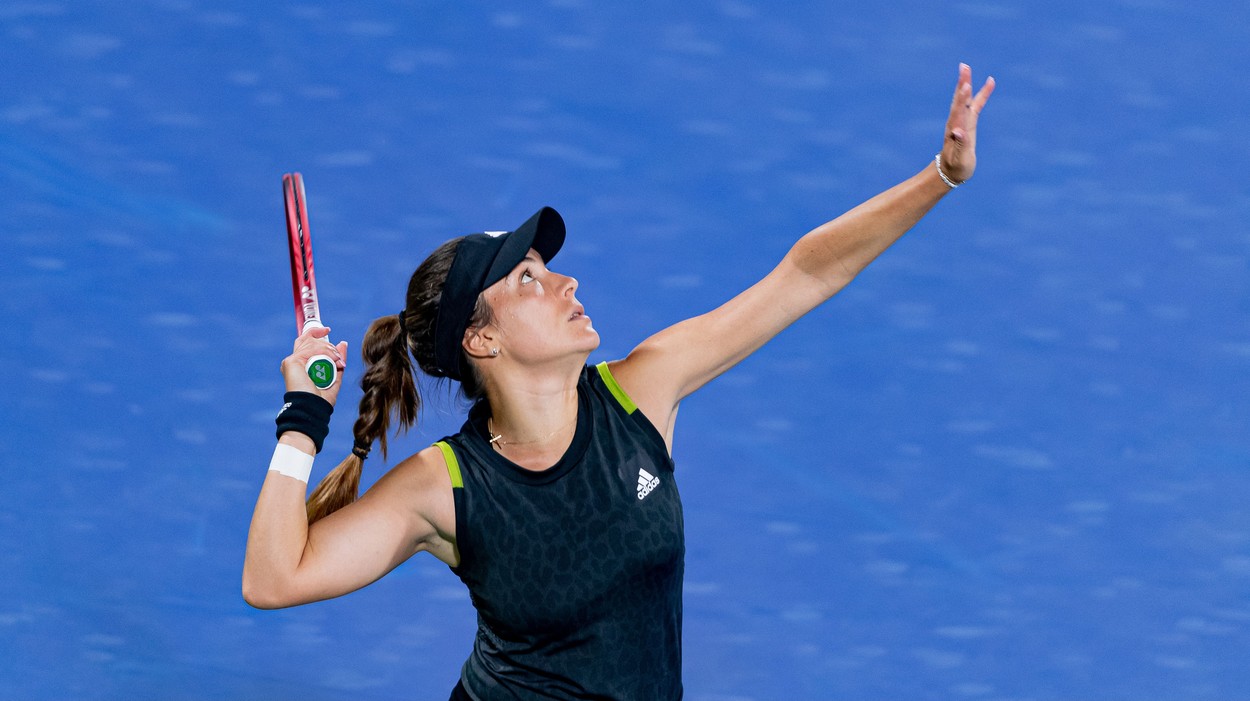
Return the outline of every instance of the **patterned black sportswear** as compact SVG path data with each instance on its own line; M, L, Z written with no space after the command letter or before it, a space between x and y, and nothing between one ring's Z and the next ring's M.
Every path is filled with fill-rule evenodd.
M547 699L671 701L681 698L681 600L684 565L683 514L670 460L662 437L615 382L605 364L585 368L579 381L578 419L572 444L559 463L544 471L528 471L503 458L488 443L486 402L475 405L460 432L436 444L443 451L453 483L460 564L453 570L468 586L480 623L472 652L462 670L461 684L476 701Z

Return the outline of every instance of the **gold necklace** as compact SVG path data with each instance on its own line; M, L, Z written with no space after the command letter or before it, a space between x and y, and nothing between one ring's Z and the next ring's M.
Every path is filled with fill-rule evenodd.
M488 443L497 449L502 452L502 446L507 445L527 445L544 442L557 434L567 429L576 423L576 417L570 422L541 438L527 441L505 441L502 434L496 434L493 430L493 417L488 417L488 432L489 438Z

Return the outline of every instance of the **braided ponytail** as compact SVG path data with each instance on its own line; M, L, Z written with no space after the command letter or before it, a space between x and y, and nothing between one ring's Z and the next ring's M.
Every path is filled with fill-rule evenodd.
M359 415L353 427L354 445L352 452L320 482L308 499L306 506L310 524L355 501L358 495L363 461L374 441L379 441L384 458L387 452L387 435L393 415L398 421L398 432L406 431L416 423L422 402L414 378L413 358L420 370L433 377L446 377L438 369L434 351L435 329L442 292L461 238L441 244L416 270L409 281L403 320L397 315L382 317L371 323L362 343L364 370L360 383L363 393L359 406ZM484 394L481 377L473 363L468 363L470 370L461 382L461 392L468 400L476 399ZM490 324L491 312L483 297L479 297L471 322L474 327Z
M373 321L365 335L361 350L365 369L360 381L363 394L359 406L359 415L353 427L354 445L352 452L320 482L308 499L306 507L310 524L355 501L357 497L364 459L375 439L380 442L383 458L387 453L387 436L392 414L398 418L399 432L407 431L415 422L421 405L405 343L401 339L401 326L397 316L386 316Z

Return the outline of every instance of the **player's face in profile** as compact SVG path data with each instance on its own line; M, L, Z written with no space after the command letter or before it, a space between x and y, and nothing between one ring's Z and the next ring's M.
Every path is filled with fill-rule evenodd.
M539 361L574 353L588 353L598 347L599 336L575 295L579 284L575 279L548 269L537 252L531 249L525 258L504 278L487 289L485 293L494 317L493 325L499 333L501 342L509 354L517 359Z

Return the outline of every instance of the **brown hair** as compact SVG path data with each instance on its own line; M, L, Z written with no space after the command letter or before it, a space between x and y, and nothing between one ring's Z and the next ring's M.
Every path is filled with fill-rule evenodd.
M406 431L416 423L422 402L416 386L411 359L415 359L418 368L432 377L447 377L438 369L435 359L435 326L443 288L462 237L441 244L415 271L409 281L402 327L398 314L375 319L364 336L361 352L365 367L359 383L363 391L353 432L355 445L366 448L379 440L383 458L387 453L387 436L392 416L398 419L397 434ZM328 474L309 496L306 507L310 524L355 501L358 495L363 459L353 452ZM475 366L466 358L463 363L468 369L461 382L461 394L472 401L483 396L483 381ZM469 327L479 327L491 323L491 310L480 294Z

